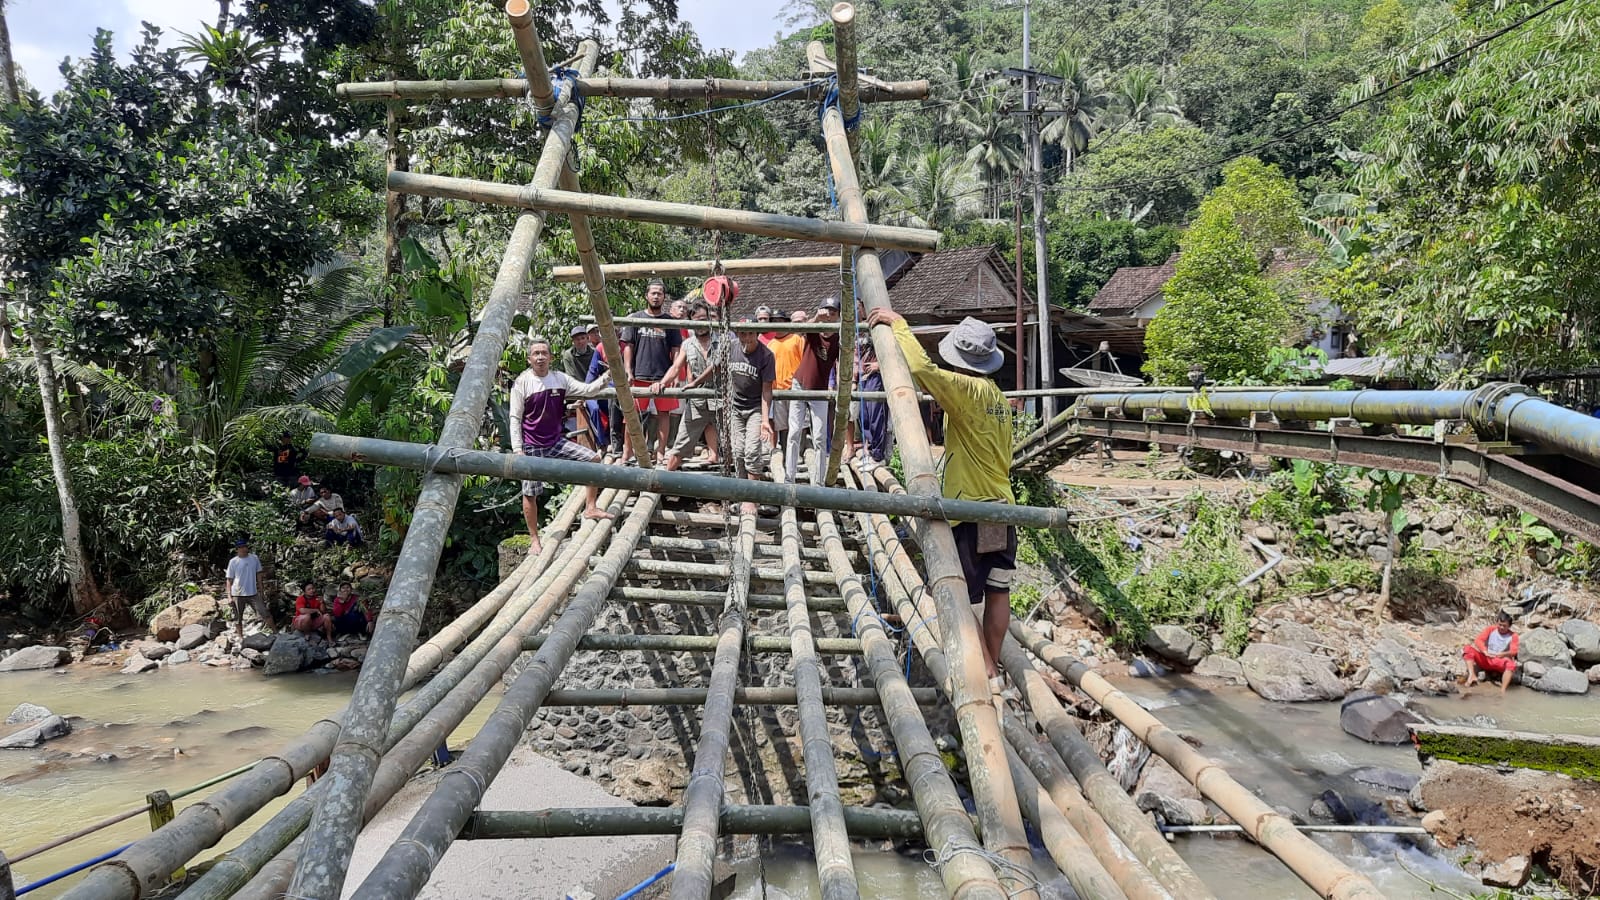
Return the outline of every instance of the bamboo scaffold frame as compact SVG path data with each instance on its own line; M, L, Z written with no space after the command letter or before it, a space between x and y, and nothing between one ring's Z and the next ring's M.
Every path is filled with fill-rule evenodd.
M951 528L946 521L911 519L921 534L928 576L942 624L946 656L953 661L952 698L963 746L968 754L974 798L985 847L1006 857L1014 866L1027 867L1032 859L1004 752L997 714L990 700L977 625L967 609L966 589ZM911 493L932 499L942 496L942 488L929 441L922 424L910 370L889 326L879 326L870 331L884 383L889 395L887 407ZM867 223L868 215L849 145L844 115L836 105L823 111L822 128L842 217L846 222ZM858 296L867 310L892 308L881 261L876 250L863 246L855 261Z
M829 91L828 79L786 80L596 78L582 76L577 80L579 95L662 100L765 100L788 96L798 100L821 101ZM528 94L528 80L515 78L457 80L399 80L341 83L334 88L339 98L355 102L379 102L397 100L431 101L469 99L522 98ZM862 85L860 99L865 102L890 102L928 99L931 88L927 79Z
M675 261L606 264L601 266L601 274L608 280L655 278L707 277L717 274L720 265L722 273L734 276L765 274L790 274L832 270L838 265L839 259L833 256L815 256L811 257L777 257L768 259L758 258L733 260ZM584 280L582 266L556 266L551 269L551 279L559 283L570 283Z

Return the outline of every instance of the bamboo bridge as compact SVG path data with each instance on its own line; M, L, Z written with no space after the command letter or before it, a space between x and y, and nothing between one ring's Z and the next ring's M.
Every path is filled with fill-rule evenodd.
M1062 680L1113 715L1323 898L1379 898L1373 885L1069 653L1017 622L1000 660L1027 713L1001 720L992 704L948 520L1068 528L1065 510L944 500L909 370L887 327L872 329L907 484L830 459L808 459L825 486L744 481L713 475L522 457L476 450L487 403L548 214L568 215L580 263L555 275L585 283L609 359L621 358L605 280L653 271L714 272L704 261L602 266L589 224L597 216L839 243L838 258L739 262L727 271L794 271L839 266L844 293L842 335L857 330L851 289L869 310L889 306L878 248L934 248L938 233L869 223L852 153L861 104L926 98L926 81L884 83L858 74L853 6L833 7L835 59L814 43L811 79L792 82L596 78L599 48L589 41L563 66L547 66L528 0L509 0L505 14L526 78L340 85L339 96L357 102L530 101L545 128L534 182L512 186L392 171L389 190L507 205L520 210L437 446L316 435L312 455L422 470L422 488L361 674L346 707L98 866L64 896L78 900L135 900L165 888L175 873L330 759L328 772L182 889L185 900L281 897L316 900L416 897L455 840L518 841L516 853L537 855L547 836L657 833L678 835L670 896L709 898L728 836L791 833L810 841L824 898L859 897L853 839L890 837L923 842L949 895L962 900L1037 897L1042 878L1023 823L1032 823L1058 871L1082 898L1203 898L1227 894L1227 885L1205 885L1116 782L1061 703ZM822 102L821 126L841 222L584 194L573 162L583 96ZM672 808L483 810L482 798L529 727L548 708L672 705L696 720L687 788ZM1211 418L1195 418L1183 394L1092 395L1019 445L1018 464L1032 466L1094 438L1231 443L1279 452L1297 431L1254 421L1245 438L1233 417L1271 410L1295 421L1343 416L1369 425L1466 419L1484 431L1548 442L1572 424L1521 393L1407 397L1404 413L1384 412L1370 395L1318 394L1327 409L1284 409L1283 396L1211 395ZM457 619L419 645L419 629L465 474L596 485L615 520L584 519L577 491L542 532L542 548ZM736 710L751 705L794 709L805 804L727 804L724 772ZM404 831L360 885L345 885L356 836L524 654L530 654L479 733L437 780ZM841 800L829 708L861 705L880 709L911 804L902 810L850 807ZM710 655L704 683L636 685L613 691L563 688L574 654L591 650ZM1315 433L1320 452L1460 474L1465 444L1393 440L1377 450L1339 431ZM716 615L706 635L594 630L607 605L691 609ZM1489 480L1594 524L1591 494L1568 503L1518 485L1519 462L1475 447ZM936 745L925 712L934 706L953 716L969 779L959 786ZM786 684L743 683L754 656L777 660ZM627 382L615 386L634 447L646 446ZM828 659L851 658L854 683L833 683ZM839 415L850 397L850 354L841 355ZM905 674L912 654L935 688L913 687ZM878 593L906 628L898 638L875 607ZM721 514L686 507L682 499L723 501ZM1571 455L1595 463L1597 442Z

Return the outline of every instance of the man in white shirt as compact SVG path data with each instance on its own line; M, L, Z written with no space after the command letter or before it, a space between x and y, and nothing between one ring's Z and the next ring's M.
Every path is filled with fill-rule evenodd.
M251 550L247 541L241 540L236 543L235 556L230 560L225 573L225 590L231 601L237 637L243 639L243 615L246 605L251 606L269 631L275 630L275 625L263 593L258 588L258 579L261 569L261 561Z
M363 536L359 525L355 517L341 507L335 509L332 516L326 524L324 535L326 547L335 544L343 544L351 546L361 546L363 542Z
M597 462L600 454L568 439L562 434L567 402L595 397L608 390L608 376L602 375L592 382L583 383L550 368L552 356L548 339L534 335L528 350L529 367L515 380L510 393L509 423L512 451L518 454L583 462ZM543 492L543 482L523 481L522 506L530 538L530 554L538 554L542 548L538 533L538 498ZM598 487L587 485L584 517L594 519L610 519L613 515L597 507Z
M298 511L305 512L318 498L317 490L312 486L311 477L302 475L298 479L297 486L290 491L290 500Z
M341 496L324 485L319 488L319 498L299 517L302 523L310 521L320 523L325 522L331 518L335 510L343 508L344 504Z

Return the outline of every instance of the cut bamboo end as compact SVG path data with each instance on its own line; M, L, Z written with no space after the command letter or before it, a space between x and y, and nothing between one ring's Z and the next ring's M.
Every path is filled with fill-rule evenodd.
M531 24L532 12L531 4L526 0L507 0L504 7L505 12L515 27L525 27Z
M836 24L842 25L851 23L855 15L855 9L852 3L845 2L839 2L832 7L830 13L831 20Z

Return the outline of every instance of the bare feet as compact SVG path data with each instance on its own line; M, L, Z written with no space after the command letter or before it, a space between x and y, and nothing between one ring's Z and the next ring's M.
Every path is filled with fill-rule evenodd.
M615 518L614 514L596 507L585 509L584 517L588 519L599 520L610 520Z
M540 540L537 536L530 537L529 555L536 556L542 552L542 544Z

